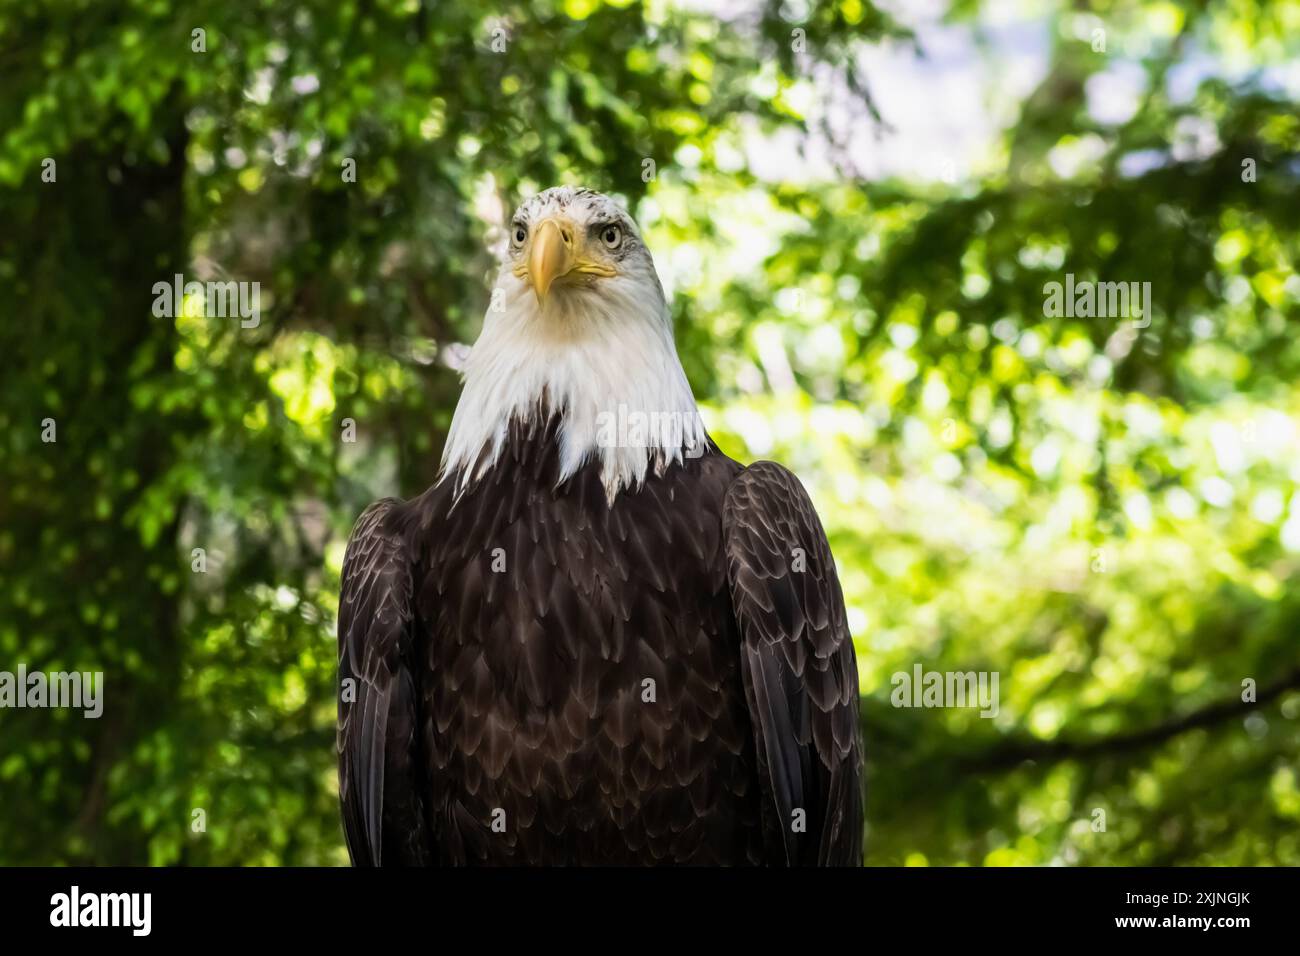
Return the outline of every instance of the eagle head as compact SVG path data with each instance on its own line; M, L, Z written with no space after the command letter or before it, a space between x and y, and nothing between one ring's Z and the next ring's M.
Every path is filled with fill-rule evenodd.
M522 293L521 285L533 294L539 315L557 318L576 317L587 311L621 307L639 299L643 306L637 311L655 319L664 319L664 295L652 259L631 216L609 196L584 188L560 187L547 190L521 203L509 225L509 243L498 282L505 287L511 278L518 282L506 292Z
M463 367L465 383L444 448L442 477L455 474L462 490L498 462L513 420L530 426L556 414L562 419L558 434L561 482L589 462L598 460L609 500L675 461L700 454L707 439L675 348L671 318L652 258L632 217L612 198L586 188L556 187L524 200L509 222L509 238L481 332Z

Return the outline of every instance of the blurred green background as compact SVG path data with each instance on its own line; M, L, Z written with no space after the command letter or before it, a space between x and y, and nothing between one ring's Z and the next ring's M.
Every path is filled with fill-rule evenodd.
M106 711L97 722L60 710L0 710L0 863L343 864L334 770L334 619L344 538L361 508L383 494L415 495L432 482L459 386L454 368L487 305L499 226L519 197L553 184L583 183L627 198L673 295L680 352L715 439L738 459L779 458L813 491L837 555L858 649L869 765L867 862L877 864L1300 864L1300 346L1295 323L1300 294L1300 3L1194 2L564 2L0 0L0 669L104 670ZM925 669L1000 673L1000 713L891 707L892 674ZM1044 317L1044 286L1076 278L1152 282L1152 322ZM261 324L207 317L200 298L178 319L153 316L153 284L176 275L261 283Z

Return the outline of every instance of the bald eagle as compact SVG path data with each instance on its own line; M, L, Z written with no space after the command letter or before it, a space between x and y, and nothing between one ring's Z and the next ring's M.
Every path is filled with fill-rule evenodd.
M338 623L340 696L337 743L343 827L354 865L595 864L856 865L861 863L863 799L856 662L836 570L823 528L801 483L781 465L765 461L745 467L718 452L702 425L676 350L664 294L648 250L628 213L608 197L586 189L554 188L526 200L513 218L493 301L470 355L436 483L413 500L381 499L359 516L345 552Z

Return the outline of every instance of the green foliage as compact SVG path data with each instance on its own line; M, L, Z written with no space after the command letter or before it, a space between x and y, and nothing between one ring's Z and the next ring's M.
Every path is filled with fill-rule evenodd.
M833 539L858 644L869 761L869 863L1300 863L1300 597L1300 435L1297 104L1255 74L1203 80L1190 103L1169 98L1164 81L1192 45L1270 65L1296 57L1300 4L1099 3L1111 49L1142 64L1150 90L1130 120L1106 126L1087 111L1086 83L1110 61L1075 36L1079 4L1050 12L1050 66L981 176L952 187L854 176L761 183L735 158L753 137L783 129L817 140L797 105L808 91L841 84L869 124L875 107L853 60L902 29L867 3L764 4L728 23L667 3L432 4L411 0L319 4L58 0L42 5L0 1L0 559L0 669L104 670L104 717L53 710L0 710L0 863L308 864L345 862L334 781L334 618L343 545L353 519L374 497L417 494L432 480L459 387L447 351L473 338L488 297L494 219L524 191L576 181L625 196L674 285L679 348L715 438L736 458L778 457L804 476ZM1044 283L1081 278L1152 282L1151 326L1044 316ZM999 672L1000 713L891 707L892 676L919 663L929 670ZM153 284L174 276L261 282L261 321L152 314ZM1188 118L1212 121L1219 143L1206 155L1180 150ZM1123 159L1141 150L1165 153L1164 164L1133 175ZM957 3L954 25L979 25L977 5ZM1255 704L1240 701L1244 679L1259 685ZM793 29L807 30L807 53L793 52ZM57 422L57 443L40 440L45 418Z

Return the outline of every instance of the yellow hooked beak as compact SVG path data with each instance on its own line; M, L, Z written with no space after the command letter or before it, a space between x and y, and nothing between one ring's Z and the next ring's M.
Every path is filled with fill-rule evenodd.
M550 290L556 281L572 274L591 276L612 276L616 274L613 268L587 256L585 232L569 219L557 216L541 221L532 234L525 265L515 268L515 275L527 275L531 281L540 306L544 304Z
M552 284L556 278L568 274L573 267L573 229L570 224L565 230L552 218L542 222L534 234L528 258L528 270L539 304L543 304Z

